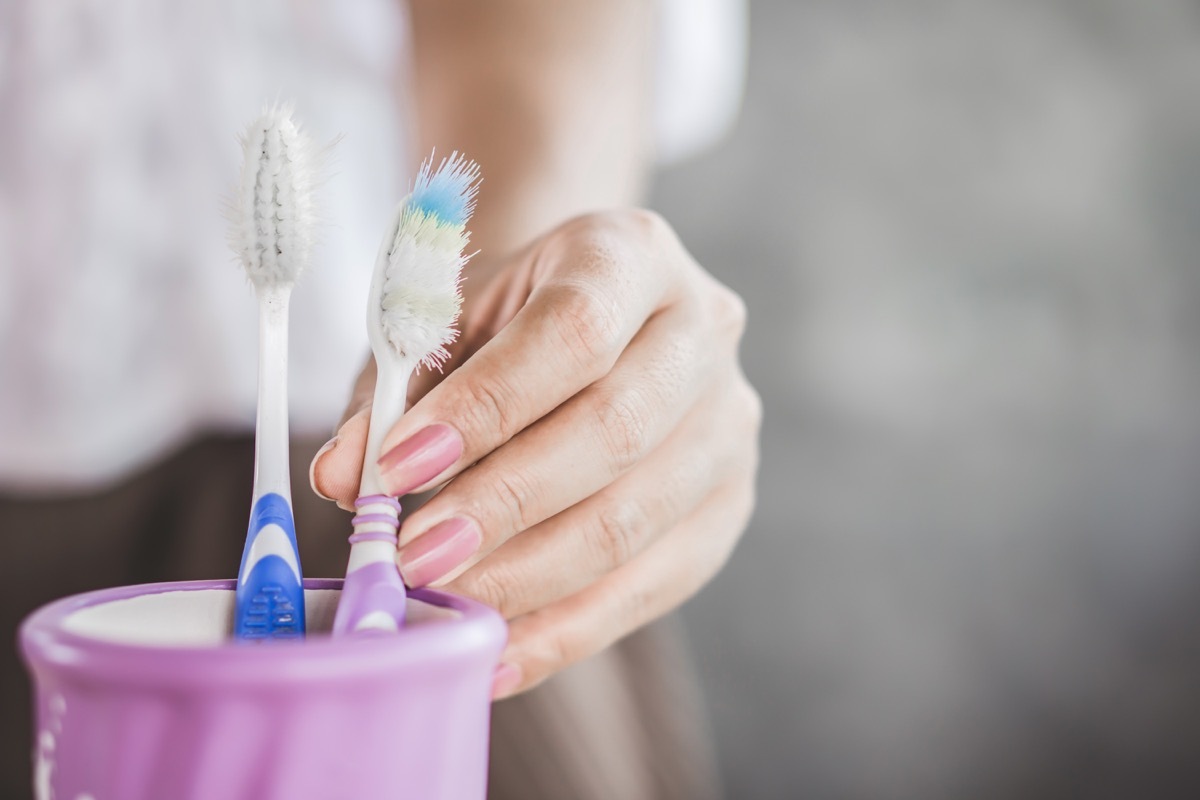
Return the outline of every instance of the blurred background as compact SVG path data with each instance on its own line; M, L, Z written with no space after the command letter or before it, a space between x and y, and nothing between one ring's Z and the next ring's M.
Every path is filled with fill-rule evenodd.
M753 0L748 95L735 134L711 154L662 175L653 199L700 261L746 297L752 313L743 358L767 405L758 514L730 566L684 612L700 659L732 798L924 798L1199 797L1200 777L1200 264L1200 6L1192 0L1016 0L948 3L871 0Z
M744 296L751 310L743 361L766 406L758 515L727 569L684 610L708 696L730 799L1200 798L1200 85L1200 4L1194 0L752 0L748 82L741 119L717 149L661 173L651 198L701 263ZM211 141L183 115L159 114L133 164L106 162L90 184L105 200L97 229L147 262L182 248L161 228L125 213L131 195L155 212L159 193L233 173L193 174L236 153L223 125ZM260 97L243 75L294 76L300 95L333 96L326 121L366 113L392 75L386 36L371 48L282 48L259 61L244 60L246 39L192 36L168 14L155 23L179 37L154 41L168 64L172 47L222 41L223 94L205 99L235 122L246 118L240 96ZM115 128L106 92L176 102L187 77L114 58L111 74L88 68L91 28L53 24L53 4L0 4L0 61L17 50L16 6L49 19L62 69L84 88L41 109L44 126L73 154L72 132ZM395 188L378 184L387 167L362 155L391 147L395 131L382 129L341 167L370 170L378 194L337 198L357 227L333 233L363 249L344 262L369 267ZM222 355L238 354L253 331L252 298L232 268L207 301L247 327L226 326ZM97 261L79 298L88 307L127 298ZM362 290L346 280L344 304L315 291L303 302L346 309L358 335ZM326 377L336 408L306 412L324 429L339 413L356 360L342 377ZM227 264L221 221L195 232L212 263ZM82 386L100 398L121 376L99 358ZM87 333L95 350L144 358L98 325ZM217 399L253 411L253 357L239 362L246 397ZM162 145L177 138L203 148L209 161L177 159ZM147 171L139 195L107 194L139 164ZM152 350L184 372L194 367L156 337ZM0 292L0 315L34 314ZM0 208L0 246L10 232L16 209ZM328 370L329 360L299 356L293 368ZM186 283L163 288L192 303L200 294ZM25 357L29 342L10 337L6 358ZM190 197L204 220L216 191ZM14 160L4 168L33 175L39 165ZM158 324L147 307L127 327ZM0 102L16 96L1 69ZM48 246L67 238L48 228L38 233ZM342 66L310 80L307 72L329 62ZM367 33L389 29L361 13Z

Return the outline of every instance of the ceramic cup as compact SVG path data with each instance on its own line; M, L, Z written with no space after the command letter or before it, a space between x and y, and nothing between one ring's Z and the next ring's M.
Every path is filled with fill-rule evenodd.
M485 794L492 675L505 640L505 624L493 610L473 601L430 590L412 591L403 633L331 639L328 634L341 585L339 580L306 580L305 596L309 633L305 641L248 645L230 641L235 581L204 581L122 587L68 597L36 610L21 626L21 647L35 685L36 723L34 784L40 800L483 800Z

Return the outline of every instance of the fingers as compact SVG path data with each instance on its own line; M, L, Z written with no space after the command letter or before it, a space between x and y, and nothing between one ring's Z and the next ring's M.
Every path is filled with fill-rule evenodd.
M369 423L369 417L377 371L374 359L368 358L354 385L349 402L333 438L318 450L310 463L309 474L311 488L319 497L334 501L345 510L352 510L361 477L362 455L365 445Z
M633 342L612 372L459 476L404 523L401 532L400 565L411 585L420 585L442 578L427 564L431 543L422 541L429 530L452 518L464 519L476 529L479 546L462 564L439 561L439 567L468 568L508 539L601 490L654 449L678 423L713 378L710 366L719 348L709 340L702 325L688 323L683 309L670 309L655 316ZM696 431L701 442L710 438L706 432Z
M651 455L604 490L548 520L512 538L484 560L447 584L451 591L476 598L512 618L567 597L634 558L706 500L722 485L751 468L753 451L731 426L722 427L719 441L712 438L713 419L721 419L730 402L708 407L694 413Z
M351 511L358 494L377 372L375 360L370 357L356 381L351 397L334 437L315 454L309 469L310 485L315 493L325 499L335 501L343 510ZM420 382L413 381L409 388L409 403L424 393L426 386L433 385L432 381Z
M478 330L459 367L426 393L388 433L380 463L384 485L394 494L414 493L450 480L442 491L410 516L401 530L398 564L411 586L435 583L483 600L512 618L509 647L494 680L497 697L524 690L682 603L721 567L744 528L753 504L760 403L737 364L736 350L745 325L745 308L736 295L702 271L657 216L632 212L594 215L564 225L501 268L506 307L493 324L467 318ZM313 487L348 504L356 496L370 409L349 416L335 442L314 459ZM365 372L355 401L367 404L374 376Z
M510 622L508 643L494 688L497 699L531 688L550 675L605 648L632 631L674 609L693 594L722 567L750 517L754 496L752 484L742 483L712 497L672 531L652 545L642 555L574 595Z
M371 406L377 377L377 367L374 357L367 357L367 361L356 380L346 409L338 425L339 433L342 426L352 418Z
M380 462L384 483L394 495L418 491L449 479L609 372L618 357L652 314L667 304L675 275L671 259L660 258L662 246L648 247L643 240L654 231L643 232L641 239L632 239L626 229L639 224L623 217L606 216L588 226L566 226L531 255L537 280L526 304L498 334L412 408L386 437ZM434 438L436 454L414 465L413 454L430 448ZM441 426L416 445L411 440L433 426Z
M314 492L323 498L335 501L344 510L353 511L353 502L357 496L361 478L362 464L370 420L370 405L348 418L341 426L333 439L317 452L310 466L310 483Z

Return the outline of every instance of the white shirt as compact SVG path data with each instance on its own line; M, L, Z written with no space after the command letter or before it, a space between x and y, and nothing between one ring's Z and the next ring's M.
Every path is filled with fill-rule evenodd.
M364 302L378 239L408 180L402 168L411 162L396 86L406 44L404 8L390 0L355 0L336 4L304 0L207 0L203 2L135 0L15 0L0 8L0 488L34 490L95 487L118 478L200 431L250 429L256 405L257 312L252 290L226 244L221 204L236 179L240 150L234 137L268 100L294 99L297 116L319 143L343 133L321 194L327 217L311 267L293 291L290 352L291 425L296 433L328 432L340 414L367 350ZM671 0L662 4L663 33L658 127L660 148L668 158L696 149L726 125L736 108L740 81L742 18L737 0Z

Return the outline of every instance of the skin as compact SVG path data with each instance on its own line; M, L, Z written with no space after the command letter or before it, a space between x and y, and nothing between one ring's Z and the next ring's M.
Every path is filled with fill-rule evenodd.
M410 390L411 408L386 438L384 454L431 424L447 426L462 454L417 485L394 486L399 493L445 486L402 524L398 561L408 580L423 535L440 522L459 519L476 545L461 563L431 583L491 604L510 620L510 638L494 683L497 698L523 691L677 607L719 572L744 530L754 504L761 402L741 370L737 351L747 316L742 300L694 261L661 216L632 206L648 172L647 90L653 32L653 3L626 1L493 0L485 4L455 0L418 0L412 4L421 148L461 149L482 164L485 176L471 237L482 253L468 266L461 336L445 374L421 372ZM367 364L334 443L316 456L312 471L314 490L348 507L357 494L374 381L374 364Z

